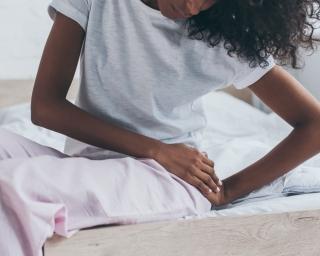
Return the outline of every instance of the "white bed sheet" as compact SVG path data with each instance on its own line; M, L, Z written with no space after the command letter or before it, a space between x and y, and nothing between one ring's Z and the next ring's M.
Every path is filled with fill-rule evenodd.
M229 95L222 92L213 92L203 97L203 100L210 128L208 131L208 146L215 147L217 151L217 160L216 164L217 170L224 170L218 174L222 178L230 175L235 171L227 171L243 167L234 162L232 167L224 159L230 157L234 157L231 150L236 150L238 145L244 145L250 148L253 144L258 147L264 144L264 149L259 152L251 158L252 152L248 151L250 155L247 163L253 162L265 153L266 149L270 149L289 133L292 128L282 120L276 114L267 114ZM201 218L221 216L230 216L252 214L283 212L302 210L311 210L320 209L320 157L316 156L308 161L303 165L290 172L272 183L242 198L227 206L222 207L218 207L203 215L186 217L184 218ZM30 120L30 104L22 104L0 110L0 126L22 135L44 145L53 147L59 150L63 150L65 136L33 125ZM229 147L231 154L226 153L225 147ZM226 155L218 155L223 151Z

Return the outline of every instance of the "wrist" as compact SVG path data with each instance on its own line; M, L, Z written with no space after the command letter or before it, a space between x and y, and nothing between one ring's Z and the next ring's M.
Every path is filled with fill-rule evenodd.
M252 191L251 186L252 188L252 184L250 184L250 179L246 178L244 178L244 173L243 171L235 174L227 178L223 181L225 188L225 195L227 203L230 203L242 196Z
M228 179L226 179L222 181L224 189L223 190L223 195L224 199L223 202L224 204L228 204L232 202L234 200L233 196L234 194L232 190L232 187Z
M152 145L148 151L148 158L154 159L154 160L158 161L159 158L163 147L166 144L164 143L156 140Z

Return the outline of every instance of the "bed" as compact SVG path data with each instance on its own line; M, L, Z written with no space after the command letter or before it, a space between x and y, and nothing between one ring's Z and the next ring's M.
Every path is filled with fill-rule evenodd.
M320 255L320 247L318 243L320 235L320 177L319 172L320 162L319 158L314 158L309 161L309 166L313 168L313 172L308 172L304 169L290 176L284 183L279 180L225 207L217 208L203 214L164 221L126 225L109 225L93 227L81 230L68 239L56 235L47 241L43 249L44 255L48 256L115 255L204 255L212 254L223 255ZM218 120L212 128L215 132L215 140L225 144L248 140L254 137L262 142L273 144L287 133L289 128L275 114L267 114L250 106L250 93L228 90L228 92L212 92L203 99L212 123ZM29 103L32 85L32 81L1 81L0 86L0 126L8 129L45 145L49 145L57 149L62 150L64 143L64 136L33 125L30 121ZM68 98L73 99L77 86L73 86ZM262 137L258 135L262 132L256 129L260 126L265 132ZM279 190L279 184L284 185Z

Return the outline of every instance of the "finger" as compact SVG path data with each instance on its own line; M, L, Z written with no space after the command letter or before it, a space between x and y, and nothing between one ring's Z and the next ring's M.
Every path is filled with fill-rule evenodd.
M202 159L203 162L209 166L213 168L214 168L214 162L211 160L206 156L205 155Z
M199 168L204 172L208 174L212 178L216 185L217 184L221 186L222 185L222 181L218 178L214 169L214 168L211 167L203 163Z
M213 170L213 172L211 176L213 177L213 179L216 183L217 184L220 186L222 186L223 185L221 180L216 174L215 170Z
M202 154L204 154L207 159L208 157L208 156L207 152L203 151Z
M214 172L214 168L208 165L203 162L201 162L198 166L198 168L210 175Z
M216 182L215 184L215 182L210 175L200 170L193 175L195 176L208 186L212 191L219 192L220 190L220 189L217 184Z
M207 173L212 177L215 183L221 186L222 185L222 181L218 178L214 169L214 162L208 158L208 156L207 152L201 152L206 156L203 160L206 165L205 166L201 166L200 168ZM209 167L209 168L207 167L208 165Z
M194 176L191 176L189 179L188 183L190 184L199 190L205 197L209 196L212 191L207 185L198 178Z

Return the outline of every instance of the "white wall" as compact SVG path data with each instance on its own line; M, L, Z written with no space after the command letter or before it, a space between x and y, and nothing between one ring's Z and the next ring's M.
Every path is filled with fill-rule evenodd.
M29 79L35 77L41 54L52 23L47 14L47 6L50 0L0 0L0 79Z
M320 100L320 46L319 44L319 48L313 55L305 57L305 67L301 70L295 71L295 77L311 92Z
M319 42L317 50L312 54L309 52L301 51L300 53L303 60L304 64L303 68L298 70L295 70L288 68L287 69L296 79L300 81L302 85L306 88L315 96L320 100L320 44ZM314 34L315 39L316 38L320 38L320 24L314 24L317 28Z

